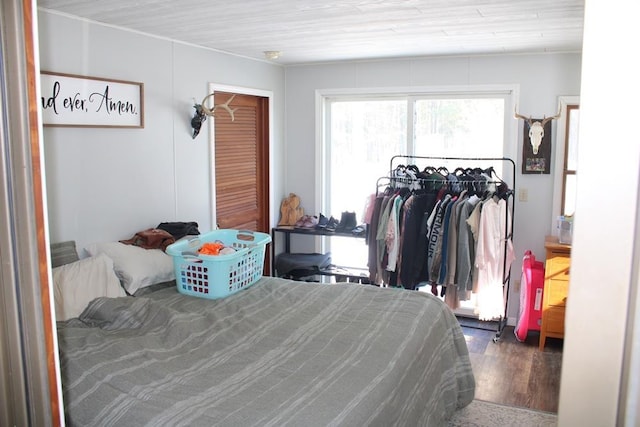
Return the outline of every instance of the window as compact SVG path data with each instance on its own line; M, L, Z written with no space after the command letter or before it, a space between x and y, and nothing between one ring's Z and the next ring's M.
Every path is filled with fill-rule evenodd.
M504 142L505 100L501 98L442 98L438 99L416 99L415 104L415 143L414 154L418 156L464 157L502 157L504 153Z
M359 225L362 221L367 197L373 192L378 178L385 175L389 169L389 161L392 156L399 153L406 153L407 142L407 101L402 99L376 99L344 100L336 99L328 103L328 127L326 149L328 159L326 174L326 189L323 195L325 215L341 220L341 213L347 211L356 213ZM341 238L331 238L327 244L334 264L351 267L367 267L368 249L361 239Z
M565 149L563 173L562 200L561 204L562 208L561 215L566 216L573 216L575 212L576 184L576 172L578 167L577 162L578 136L579 114L579 105L567 105L566 124Z
M325 123L324 144L325 154L323 206L325 216L333 215L339 220L342 212L355 210L359 223L363 218L366 199L375 191L378 179L389 174L391 157L395 155L408 155L438 157L512 157L506 135L511 121L511 90L498 93L467 93L427 94L347 97L335 96L325 98ZM334 264L349 266L367 266L367 247L360 240L332 238L328 243ZM456 161L434 160L434 166L456 167L461 165ZM486 167L493 166L498 175L502 176L501 164L477 162L476 166Z
M552 154L553 169L553 207L551 213L551 234L557 233L557 222L558 216L573 216L575 212L576 191L578 167L577 161L578 145L579 111L580 100L578 96L559 96L560 118L557 122L557 126L555 150Z
M379 99L366 99L364 100L335 100L330 103L330 130L328 143L326 147L329 155L328 169L329 187L327 208L336 215L344 211L353 211L364 207L366 195L370 194L375 188L376 179L388 171L390 158L395 154L406 153L407 117L407 100Z

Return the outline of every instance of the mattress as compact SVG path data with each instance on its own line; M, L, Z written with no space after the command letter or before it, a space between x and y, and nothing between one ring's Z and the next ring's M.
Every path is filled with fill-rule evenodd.
M255 285L224 299L212 300L184 296L171 286L139 297L97 298L78 317L57 324L66 422L72 426L285 426L372 425L443 426L456 409L466 406L474 397L475 383L464 335L452 311L430 293L355 284L316 284L263 276Z

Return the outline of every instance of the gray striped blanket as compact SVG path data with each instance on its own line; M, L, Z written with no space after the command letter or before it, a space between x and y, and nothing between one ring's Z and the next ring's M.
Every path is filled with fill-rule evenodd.
M449 309L436 298L426 293L352 284L312 284L265 277L251 287L219 301L183 296L173 286L141 297L99 298L93 301L78 318L57 324L66 420L70 426L366 426L443 426L455 410L473 401L475 384L465 340L458 322Z

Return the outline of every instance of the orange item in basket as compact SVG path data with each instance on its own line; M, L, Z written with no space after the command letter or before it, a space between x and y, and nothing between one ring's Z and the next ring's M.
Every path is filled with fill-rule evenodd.
M219 242L216 242L212 243L204 243L200 249L199 248L199 253L205 255L219 255L221 250L221 249L225 248L223 244Z

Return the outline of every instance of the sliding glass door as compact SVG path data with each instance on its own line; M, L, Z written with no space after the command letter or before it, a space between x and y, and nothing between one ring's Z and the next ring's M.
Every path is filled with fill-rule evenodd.
M507 107L510 103L511 91L480 93L423 93L396 95L381 95L335 96L325 97L325 112L323 194L323 214L339 216L345 211L356 212L359 223L363 221L368 197L376 192L379 179L389 174L391 156L406 155L441 157L505 157L508 150L507 132L510 116L507 112ZM366 266L367 248L362 242L354 239L334 239L329 243L333 262L340 265L355 266ZM457 162L438 161L436 166L455 167ZM492 164L498 175L502 176L501 164ZM380 185L384 185L386 181L380 180Z

